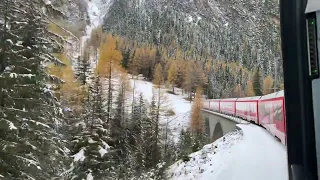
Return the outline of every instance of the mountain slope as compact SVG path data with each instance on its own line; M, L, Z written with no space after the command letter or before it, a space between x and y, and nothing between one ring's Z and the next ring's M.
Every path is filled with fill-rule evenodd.
M185 51L188 51L190 56L195 59L200 55L203 59L210 58L238 62L250 69L260 66L265 74L272 74L274 70L274 61L280 59L279 14L278 4L277 0L260 0L256 1L250 0L187 0L115 0L114 1L104 21L104 30L118 34L142 42L151 42L157 44L162 44L168 46L175 43Z

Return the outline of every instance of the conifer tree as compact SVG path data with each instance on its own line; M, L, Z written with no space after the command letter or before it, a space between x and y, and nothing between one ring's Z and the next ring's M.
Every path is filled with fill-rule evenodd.
M161 86L164 82L163 73L163 69L161 64L157 64L155 70L153 82L156 86L158 88L162 87Z
M147 115L147 111L143 98L142 94L140 94L139 98L139 102L135 104L134 111L132 112L131 125L131 132L133 136L132 137L132 143L134 152L136 159L136 163L135 170L140 173L143 169L145 164L144 164L143 160L145 159L143 150L144 136L144 122L146 119Z
M179 153L178 158L185 159L187 155L188 156L191 152L192 154L192 148L191 150L192 144L192 137L189 129L188 128L185 132L185 130L181 130L180 136L179 139Z
M263 93L264 95L269 94L273 92L273 88L272 90L274 81L272 77L272 75L271 77L270 75L266 77L263 82Z
M115 165L110 159L111 155L115 154L109 145L112 141L108 135L108 129L106 129L106 113L104 110L104 99L102 96L102 89L99 75L94 78L94 83L89 89L88 98L86 102L86 112L83 117L83 121L82 126L76 128L81 128L81 131L75 136L73 138L72 142L73 144L71 152L74 159L74 164L71 165L71 169L73 173L73 177L77 179L83 179L91 176L97 179L106 178L115 178L115 173L112 167Z
M112 102L113 83L112 82L113 74L116 69L120 67L121 59L122 61L122 56L121 52L117 50L117 44L115 38L110 34L108 34L106 38L106 42L105 42L100 46L99 51L100 55L99 56L99 60L97 68L97 73L102 76L106 78L108 83L107 90L107 119L107 123L109 123L111 118Z
M121 64L124 69L128 69L130 60L130 53L131 55L130 50L126 50L122 52L123 59L121 63Z
M202 104L202 100L201 98L202 92L201 88L197 88L195 100L192 107L191 116L191 123L190 127L192 135L193 141L193 145L192 147L194 152L198 150L205 142L204 122L204 121L201 114Z
M255 96L255 94L252 81L249 80L247 84L246 92L246 96L249 97Z
M103 40L104 36L103 31L102 33L102 29L100 26L92 30L90 37L90 44L94 49L96 61L98 58L98 49L100 46Z
M156 67L154 76L154 80L153 81L156 86L157 90L157 97L156 114L156 121L159 122L160 115L160 111L162 102L161 103L162 99L163 96L161 92L161 85L164 83L163 72L161 64L158 64ZM159 131L158 127L157 126L156 131L157 135Z
M175 93L174 90L174 88L176 84L177 78L177 73L176 64L177 63L173 62L170 67L168 73L168 80L172 87L172 92Z
M260 96L264 95L262 93L261 84L261 80L260 69L258 66L258 68L254 75L253 80L253 85L254 91L256 96Z
M149 135L150 135L148 139L149 139L149 147L147 152L146 153L146 167L153 168L155 168L158 163L159 163L161 158L161 154L159 144L159 133L160 135L159 126L159 113L157 103L154 96L153 96L150 107L149 108L149 119L150 117L152 131L147 133Z
M80 56L79 55L78 62L77 66L78 64L76 75L78 80L81 84L82 85L86 85L87 83L88 78L90 74L89 75L90 65L90 53L89 51L90 49L87 42L85 45L84 49L83 54L84 55Z
M242 96L242 89L240 84L237 84L234 89L232 95L234 98L241 98Z
M49 179L55 177L59 177L59 174L64 171L66 158L65 148L61 138L56 131L63 122L60 106L51 90L47 84L50 76L45 72L44 63L61 62L51 55L52 50L58 50L52 35L47 29L47 25L40 6L36 0L25 0L17 1L5 0L0 3L0 82L1 86L0 95L0 136L2 137L0 141L0 176L6 179Z
M194 102L192 107L191 118L191 130L193 134L202 134L204 131L204 124L203 119L201 115L202 103L201 97L202 93L202 90L199 88L197 88L195 101Z

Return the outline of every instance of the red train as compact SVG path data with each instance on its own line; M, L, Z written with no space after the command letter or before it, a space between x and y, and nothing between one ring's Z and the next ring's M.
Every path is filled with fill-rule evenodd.
M286 119L285 115L284 94L284 90L263 96L249 97L241 98L219 99L206 99L204 102L204 108L213 111L233 116L238 117L261 126L265 128L273 135L280 139L280 141L286 146Z

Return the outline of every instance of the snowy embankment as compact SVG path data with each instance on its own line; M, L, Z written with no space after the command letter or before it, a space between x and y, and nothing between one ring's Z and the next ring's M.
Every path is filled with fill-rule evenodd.
M238 129L228 134L211 144L204 146L203 149L190 155L190 161L186 162L178 161L168 169L168 175L171 179L178 180L241 180L288 180L287 159L287 155L285 147L266 131L262 128L251 124L238 124L239 129Z
M161 89L163 101L164 102L162 105L164 111L171 110L176 114L173 116L166 116L162 115L160 120L160 124L164 127L168 125L169 136L172 137L175 142L178 142L181 130L186 129L189 125L189 119L192 103L191 103L183 98L185 97L181 94L181 90L177 89L176 91L177 95L166 93L167 89L163 88ZM152 101L153 92L157 93L157 90L152 83L147 81L141 80L136 80L130 79L131 87L135 87L135 95L137 98L141 92L143 96L149 103Z

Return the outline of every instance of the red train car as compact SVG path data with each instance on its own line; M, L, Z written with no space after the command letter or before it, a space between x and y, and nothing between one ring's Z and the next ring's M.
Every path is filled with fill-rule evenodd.
M251 121L257 124L259 124L258 107L258 103L261 96L255 96L257 97L252 97L238 98L236 102L236 116L246 120Z
M286 132L285 123L286 119L285 117L284 96L284 91L280 91L278 92L266 95L261 97L259 101L259 110L258 108L259 114L259 120L260 125L264 127L272 134L280 139L283 144L286 144Z
M220 112L226 114L234 116L236 115L236 102L237 98L230 98L228 99L224 99L220 100Z
M207 110L210 110L210 101L211 100L207 99L203 101L203 108Z
M210 99L209 102L209 109L216 112L220 112L220 100L218 99Z
M286 122L284 100L284 91L280 91L275 93L274 93L263 96L250 97L240 98L218 99L211 99L205 100L204 104L204 108L206 109L224 114L235 116L255 123L260 125L264 127L273 135L279 138L284 145L286 145Z

